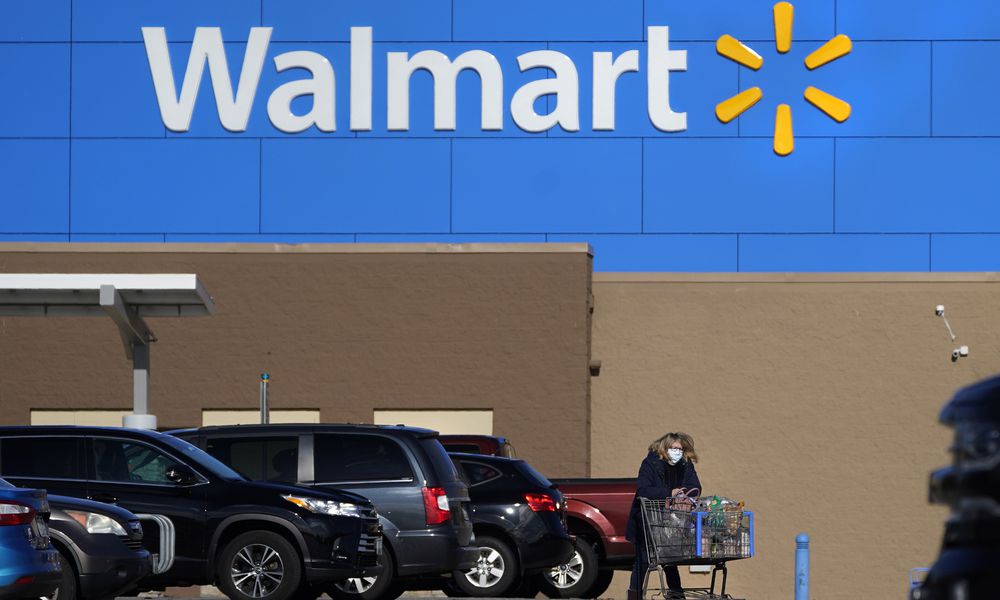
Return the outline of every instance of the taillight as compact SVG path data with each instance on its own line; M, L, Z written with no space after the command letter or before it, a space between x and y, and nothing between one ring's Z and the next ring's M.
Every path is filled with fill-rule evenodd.
M444 488L438 487L424 487L422 491L425 509L427 525L435 525L448 522L451 516L449 502Z
M557 504L553 498L547 494L534 494L530 493L524 495L525 500L533 512L555 512L557 509Z
M12 503L0 503L0 526L6 526L27 525L31 524L37 514L32 508L20 504Z

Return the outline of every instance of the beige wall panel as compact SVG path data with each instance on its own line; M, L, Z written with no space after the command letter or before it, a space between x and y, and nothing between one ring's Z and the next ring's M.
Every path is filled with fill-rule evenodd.
M517 450L550 476L582 476L589 473L589 360L591 259L586 245L333 245L329 246L211 245L6 245L0 248L0 272L127 273L197 273L218 306L215 316L183 319L151 318L147 321L159 339L152 347L150 405L162 428L200 426L203 408L228 410L253 409L258 405L259 373L271 373L270 402L273 411L319 407L322 422L371 423L375 407L493 410L493 431L516 440ZM0 423L27 424L31 408L118 408L131 405L131 371L113 322L107 318L6 318L0 319Z
M835 283L751 283L613 282L613 275L596 275L593 356L604 363L600 377L593 380L593 475L634 477L650 441L667 431L682 430L694 435L701 458L698 468L706 491L745 499L758 516L758 558L731 564L731 591L738 597L767 599L792 597L795 535L807 531L812 537L812 597L827 600L901 598L905 593L909 568L930 565L938 551L947 510L927 505L928 471L948 463L949 431L936 423L939 410L955 389L1000 371L1000 284L951 282ZM933 308L943 303L959 339L953 344ZM970 356L952 364L949 354L956 344L970 345ZM690 582L706 581L702 576L682 574ZM625 597L619 588L608 595Z
M260 410L218 410L204 409L202 413L202 426L254 424L260 424ZM320 409L312 410L269 410L269 422L275 424L320 423Z
M86 426L105 426L118 427L122 426L124 416L133 413L129 410L32 410L30 414L30 425L63 425Z
M417 427L422 427L435 430L442 434L466 434L493 435L493 410L454 410L450 411L434 410L397 410L375 409L373 423L387 425L404 424Z

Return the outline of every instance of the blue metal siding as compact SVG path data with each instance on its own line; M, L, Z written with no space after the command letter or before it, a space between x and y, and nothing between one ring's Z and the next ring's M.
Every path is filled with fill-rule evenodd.
M992 0L797 0L792 52L778 56L773 44L772 0L543 0L495 2L480 0L7 0L0 10L0 241L305 242L527 242L588 241L595 247L595 267L603 271L959 271L1000 269L1000 212L995 173L1000 147L1000 68L1000 4ZM246 132L232 134L219 124L210 77L204 73L189 132L168 132L161 121L139 28L165 26L178 88L183 79L195 26L221 27L234 86L238 81L250 27L275 27ZM481 81L472 70L458 76L456 132L433 130L433 78L419 71L411 78L410 131L386 131L386 51L438 50L453 58L473 48L493 53L503 69L504 130L481 131ZM325 55L336 73L336 132L285 134L271 125L266 100L278 85L307 77L301 68L277 74L273 57L297 49ZM510 115L510 98L523 84L553 76L546 68L520 73L516 56L545 48L563 52L575 62L580 84L580 131L523 132ZM646 26L669 26L672 50L687 50L687 71L670 74L671 107L688 115L688 131L669 134L654 129L647 114ZM592 130L592 52L620 53L640 52L640 72L623 74L617 84L616 130ZM350 27L374 27L372 131L350 131ZM726 32L744 41L766 59L757 73L716 55L713 42ZM838 125L802 99L803 89L813 84L853 104L850 120ZM851 55L811 72L802 58L838 32L856 40ZM714 116L715 104L750 86L761 86L764 99L738 119L725 125ZM792 105L797 149L781 159L771 151L775 106ZM309 112L311 97L293 101L294 113ZM553 97L535 103L539 113L555 108Z

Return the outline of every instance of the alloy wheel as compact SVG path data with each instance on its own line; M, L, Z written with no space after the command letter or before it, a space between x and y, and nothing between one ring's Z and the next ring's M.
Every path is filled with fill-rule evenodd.
M469 582L476 587L481 588L488 588L496 584L503 576L505 572L505 564L502 556L497 550L489 547L480 547L480 555L476 566L466 572L465 575Z
M374 586L377 580L377 577L363 577L361 578L350 578L335 584L336 587L346 593L355 594L361 594L366 592Z
M568 562L547 570L546 574L554 586L560 589L568 588L576 584L583 577L584 564L579 552L577 550Z
M230 568L232 582L239 591L252 598L263 598L274 592L281 583L284 576L284 565L278 552L266 544L250 544L240 549L233 558Z

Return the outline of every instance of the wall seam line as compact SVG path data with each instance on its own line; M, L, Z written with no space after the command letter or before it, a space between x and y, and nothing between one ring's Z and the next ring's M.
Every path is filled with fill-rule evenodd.
M66 235L69 242L72 229L72 170L73 146L72 111L73 103L72 93L73 75L73 9L74 1L69 1L69 43L68 47L69 55L68 94L68 146L67 150L68 154L67 175L67 226Z
M263 142L263 138L258 138L258 234L262 234L262 215L263 193L262 181L263 169L262 148Z

